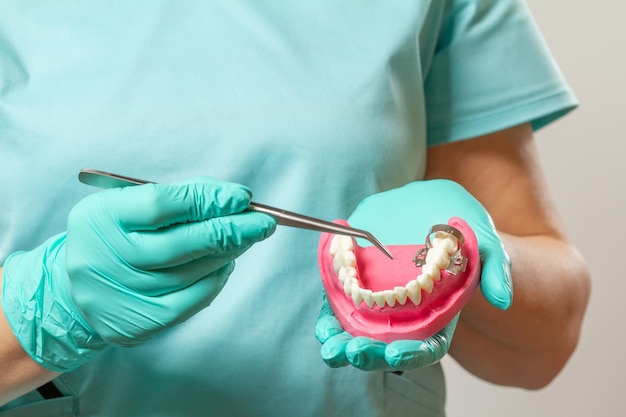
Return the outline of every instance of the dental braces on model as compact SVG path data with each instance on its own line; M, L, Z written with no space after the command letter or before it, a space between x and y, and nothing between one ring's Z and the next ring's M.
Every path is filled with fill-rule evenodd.
M425 247L419 250L413 259L416 266L423 266L430 262L434 262L443 270L455 275L466 270L467 264L467 258L462 256L462 247L464 243L464 239L463 235L459 230L452 226L444 224L439 224L431 227L430 231L426 238ZM429 238L434 234L434 244ZM457 239L454 243L452 238ZM439 252L446 252L441 255ZM446 242L441 242L442 238Z
M462 253L462 246L464 242L463 234L457 229L449 225L440 224L432 226L426 238L425 246L418 251L412 260L416 267L421 267L421 272L415 279L411 280L404 286L396 286L392 289L375 292L369 289L361 287L357 276L356 257L354 251L354 240L348 236L336 235L332 239L329 252L333 259L334 271L343 287L346 296L351 298L357 308L363 300L370 309L375 305L381 308L386 306L393 307L397 304L405 305L409 299L415 306L420 306L422 299L422 290L429 294L433 291L434 283L441 280L443 271L453 275L466 271L467 259Z

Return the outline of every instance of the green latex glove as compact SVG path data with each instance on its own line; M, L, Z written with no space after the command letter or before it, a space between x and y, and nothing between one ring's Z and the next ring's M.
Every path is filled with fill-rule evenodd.
M452 337L458 321L458 315L437 334L425 340L399 340L388 344L374 339L360 336L354 338L342 328L324 297L323 305L316 326L316 336L322 345L321 352L322 359L331 367L335 368L350 365L362 370L369 371L383 370L390 371L406 371L431 365L441 360L448 351Z
M13 253L6 261L3 268L3 308L13 330L24 347L34 359L47 368L62 372L76 368L108 345L134 346L144 342L160 331L183 321L210 304L225 284L234 267L234 260L256 242L268 237L275 230L275 219L263 214L243 211L248 207L251 193L245 187L208 178L201 178L190 182L170 185L154 184L101 191L86 198L73 207L68 219L67 232L54 237L33 251Z
M487 301L499 309L508 309L512 301L512 284L509 258L496 231L490 216L481 204L459 184L445 180L431 180L411 183L403 187L374 195L362 201L348 220L351 226L370 231L385 244L414 244L423 242L430 227L435 224L446 224L451 217L460 217L470 225L477 237L482 266L480 288ZM363 337L354 338L343 330L324 298L322 310L316 324L316 336L322 344L321 356L330 367L351 365L364 370L407 370L430 365L440 360L448 351L457 322L458 316L435 336L423 341L400 340L389 344Z

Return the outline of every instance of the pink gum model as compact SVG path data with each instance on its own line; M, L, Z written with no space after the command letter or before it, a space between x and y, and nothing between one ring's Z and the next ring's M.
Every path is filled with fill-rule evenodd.
M480 280L480 261L476 236L467 223L461 219L454 217L447 222L463 234L464 242L461 248L463 256L467 258L465 270L454 275L445 270L441 270L441 279L435 282L430 293L421 288L421 304L415 305L408 297L404 306L397 303L392 307L387 304L381 307L375 304L371 308L362 300L357 307L354 303L352 297L347 296L335 272L330 249L333 234L323 233L320 239L318 254L318 261L323 283L330 306L344 329L353 336L367 336L387 343L405 339L422 340L434 335L453 319L470 299ZM416 265L413 259L416 253L426 245L386 245L392 252L395 260L390 260L375 247L361 247L354 241L354 251L356 258L357 279L361 288L378 291L406 285L420 274L422 267ZM347 221L339 220L335 223L348 225Z

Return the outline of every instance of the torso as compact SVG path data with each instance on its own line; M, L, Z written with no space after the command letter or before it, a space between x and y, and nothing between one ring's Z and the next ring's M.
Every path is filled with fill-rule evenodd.
M198 4L158 3L109 5L90 3L70 9L50 5L21 10L17 4L0 18L0 61L0 166L4 167L0 182L5 199L0 221L3 232L0 260L15 250L33 248L50 235L64 230L68 211L81 197L96 191L77 182L77 171L87 166L165 183L202 174L245 184L253 190L256 201L331 220L346 217L365 196L421 178L424 172L426 140L422 85L424 60L418 44L426 14L441 6L425 1L338 4L325 1L303 5L212 2ZM242 255L227 286L212 305L188 321L135 349L110 349L88 365L59 379L60 384L78 394L81 415L212 415L382 415L392 393L386 387L405 390L396 406L427 404L434 416L441 412L443 384L440 368L427 369L402 376L363 372L348 368L331 370L321 361L313 330L321 302L322 287L316 265L317 233L280 227L274 236Z

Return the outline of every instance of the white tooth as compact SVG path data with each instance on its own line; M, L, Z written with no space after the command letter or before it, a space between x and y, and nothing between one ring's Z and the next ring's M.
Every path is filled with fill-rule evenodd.
M353 290L360 288L358 281L356 278L347 278L344 283L344 291L346 296L351 297Z
M439 269L443 269L447 268L450 262L450 256L444 248L438 247L434 247L427 251L426 260L425 258L427 264L432 264L436 265Z
M395 295L397 300L400 305L405 305L407 298L408 293L408 289L405 287L401 287L399 286L394 288Z
M334 270L337 275L339 270L342 266L350 266L354 267L356 264L356 260L355 256L353 252L341 251L334 255L333 262Z
M343 235L336 235L331 239L330 249L329 251L331 256L333 256L337 253L341 251L354 251L353 241L351 237Z
M425 274L421 274L417 277L417 281L422 289L424 289L426 292L431 293L433 288L433 281L431 277L429 275Z
M378 306L379 307L384 307L385 303L385 301L384 292L380 291L376 291L378 292L373 292L373 294L372 295L375 302Z
M360 293L363 299L370 309L371 308L372 308L374 304L373 292L371 290L367 289L362 289L361 288Z
M351 279L352 278L344 280L344 281L343 285L346 296L351 296L352 290L352 283Z
M427 276L431 278L432 281L439 281L441 278L441 272L438 266L434 264L431 264L427 263L423 266L422 270L422 274Z
M351 266L345 266L341 267L338 274L338 278L341 284L344 284L345 280L351 278L355 278L356 276L356 272L357 272L355 268Z
M355 305L356 306L358 307L361 302L362 301L363 301L362 291L364 291L360 288L354 287L352 289L352 298Z
M416 279L411 281L404 287L399 286L394 289L374 292L368 289L362 289L357 278L356 259L353 239L347 236L335 235L332 239L329 252L333 258L333 265L339 280L343 286L346 296L351 297L356 307L363 301L371 309L375 304L382 309L386 304L393 308L396 304L405 305L408 298L416 306L420 305L422 297L421 290L431 293L434 287L434 281L441 280L441 270L446 268L450 262L450 257L459 250L459 241L448 233L437 232L432 240L433 246L428 252L421 273Z
M457 252L459 248L458 247L459 243L457 239L453 236L448 233L444 232L437 232L432 240L433 247L438 247L443 249L450 255L451 255Z
M417 280L411 280L406 286L408 298L412 301L414 305L418 306L421 302L421 288Z
M396 303L396 295L394 291L395 290L386 290L382 293L384 293L384 297L386 302L390 307L394 307Z

